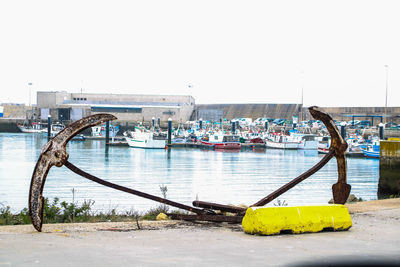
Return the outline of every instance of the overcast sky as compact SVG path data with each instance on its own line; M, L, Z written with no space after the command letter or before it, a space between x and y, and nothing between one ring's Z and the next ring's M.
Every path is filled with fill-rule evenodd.
M385 106L386 76L386 65L388 65L388 106L400 106L400 1L300 1L258 1L210 0L110 1L21 1L0 1L0 102L29 103L29 92L32 91L32 103L36 102L35 91L60 91L94 93L181 94L194 96L197 103L301 103L301 93L304 88L304 105L335 106Z

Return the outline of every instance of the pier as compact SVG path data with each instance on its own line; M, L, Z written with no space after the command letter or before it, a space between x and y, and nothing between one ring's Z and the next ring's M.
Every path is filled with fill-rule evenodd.
M390 140L386 141L380 141L380 151L379 174L378 197L382 197L399 196L400 194L400 140Z

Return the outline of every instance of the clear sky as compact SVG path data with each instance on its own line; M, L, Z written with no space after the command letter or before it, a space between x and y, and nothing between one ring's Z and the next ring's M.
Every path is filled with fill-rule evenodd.
M388 73L388 106L400 106L400 1L349 1L301 1L269 0L253 1L184 0L102 1L55 1L15 1L0 1L0 102L29 103L30 91L32 104L36 102L35 91L61 91L95 93L182 94L194 96L197 103L301 103L302 87L304 92L304 105L335 106L385 106L386 93L386 69Z

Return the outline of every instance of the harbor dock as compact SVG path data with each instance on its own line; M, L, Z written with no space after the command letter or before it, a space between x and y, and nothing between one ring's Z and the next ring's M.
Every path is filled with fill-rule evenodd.
M353 222L353 227L347 231L337 232L324 232L298 235L290 234L270 236L256 236L245 234L239 225L208 223L196 223L173 221L140 222L142 230L137 229L136 222L83 223L65 224L45 224L42 233L34 232L32 225L0 226L0 264L13 266L32 265L52 266L56 262L58 266L109 266L117 263L121 264L145 266L213 266L217 265L226 266L270 266L398 266L400 262L400 250L396 236L400 236L400 199L385 200L362 202L347 205Z

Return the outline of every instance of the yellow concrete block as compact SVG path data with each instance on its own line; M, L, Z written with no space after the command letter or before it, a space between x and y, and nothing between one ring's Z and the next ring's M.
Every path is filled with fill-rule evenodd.
M319 232L326 228L336 230L348 230L352 225L352 220L345 205L333 205L306 206L290 207L256 207L248 208L242 222L242 226L245 232L250 234L269 235L279 234L282 231L289 231L296 234L307 232Z

